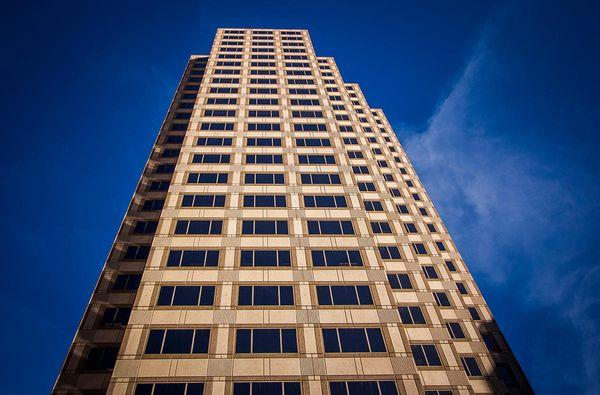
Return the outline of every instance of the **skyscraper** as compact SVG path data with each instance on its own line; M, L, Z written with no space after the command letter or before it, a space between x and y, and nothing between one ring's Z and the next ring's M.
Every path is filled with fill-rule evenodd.
M210 55L191 57L53 391L57 394L276 394L416 394L531 393L530 387L383 112L369 107L358 85L344 82L332 58L316 56L306 30L218 29Z

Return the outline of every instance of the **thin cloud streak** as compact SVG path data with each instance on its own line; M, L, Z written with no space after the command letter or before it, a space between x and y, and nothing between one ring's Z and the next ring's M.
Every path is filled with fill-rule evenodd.
M561 378L548 368L544 360L539 360L526 370L538 390L549 390L552 386L542 383L543 378L551 377L577 387L584 393L600 393L600 370L594 350L600 349L597 334L600 328L597 312L600 301L596 291L600 285L600 265L592 252L592 247L597 241L595 220L598 216L598 175L575 163L567 165L552 157L551 147L544 146L544 130L532 130L539 140L532 146L551 154L545 158L519 144L520 128L532 125L521 126L518 115L511 119L511 103L503 102L494 88L510 84L510 76L504 75L503 60L496 52L495 39L513 8L489 25L460 77L430 119L425 131L419 132L402 127L397 128L409 155L455 239L464 257L486 294L511 294L523 304L514 308L523 316L536 309L552 310L557 323L548 324L565 326L575 335L581 352L575 359L579 365L565 370ZM545 336L544 322L540 328L530 328L531 336ZM556 347L553 343L562 340L549 338L533 344ZM546 354L540 350L522 350L538 357ZM557 355L565 351L578 351L557 349Z

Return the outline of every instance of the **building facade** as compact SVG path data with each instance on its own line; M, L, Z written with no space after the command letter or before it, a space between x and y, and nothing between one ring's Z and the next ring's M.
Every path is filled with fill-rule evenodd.
M344 82L333 59L316 55L306 30L219 29L209 56L191 56L168 113L52 393L59 394L135 394L139 395L256 394L439 394L529 393L533 392L497 326L490 311L382 110L370 108L357 84Z

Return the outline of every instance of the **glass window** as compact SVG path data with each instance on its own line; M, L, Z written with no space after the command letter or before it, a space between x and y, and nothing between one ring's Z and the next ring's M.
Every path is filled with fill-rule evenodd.
M243 199L244 207L286 207L286 199L285 195L244 195Z
M185 267L189 266L204 267L202 266L211 267L217 267L219 260L219 250L170 250L167 262L167 267Z
M331 395L399 395L394 381L348 381L346 382L330 382L329 387Z
M103 346L101 347L91 347L86 358L83 368L85 370L105 370L112 369L114 366L118 355L119 347L115 346Z
M380 328L337 328L335 329L322 329L324 342L325 352L385 352L386 348Z
M333 235L341 235L354 234L354 230L351 221L311 221L307 221L308 233L310 234Z
M215 287L205 285L203 286L161 286L157 302L157 306L212 306L214 302Z
M413 243L413 248L417 255L426 255L427 253L427 251L423 243Z
M130 291L137 290L139 286L141 279L141 274L135 273L131 273L127 274L120 274L116 277L112 290Z
M445 262L446 266L450 272L453 272L457 271L457 270L453 262L449 260L446 260Z
M341 266L363 266L362 259L359 250L312 250L311 254L313 266L334 266L332 267Z
M186 354L191 352L191 348L194 332L193 330L167 330L166 333L162 350L162 353L169 354Z
M478 365L477 360L473 357L461 357L461 361L465 370L467 374L467 376L482 376L482 374L481 370Z
M481 320L481 317L478 311L475 307L468 307L468 310L473 320L477 320L475 321Z
M208 221L180 220L176 222L175 234L221 234L222 230L222 221Z
M238 305L242 306L247 305L247 306L252 305L274 306L281 305L294 305L293 286L239 286Z
M150 245L130 245L127 249L125 254L124 259L129 260L144 260L148 257L150 250Z
M225 207L225 195L183 195L182 202L182 207Z
M143 383L145 384L137 384L134 395L203 395L204 389L204 383L160 383L150 384Z
M190 173L188 176L188 183L211 184L227 184L228 180L228 173Z
M426 322L425 318L420 307L418 306L402 306L398 308L398 309L402 323L405 324L425 324Z
M291 257L289 251L279 250L241 250L241 261L240 265L243 267L259 267L282 266L291 266Z
M268 329L263 328L259 329L236 329L236 353L297 353L296 329Z
M365 201L364 204L366 211L383 211L383 207L381 202L379 201Z
M418 233L416 226L414 223L405 223L404 225L407 232L410 233Z
M237 382L233 384L233 395L301 395L301 386L299 382Z
M449 322L445 324L447 325L446 326L451 338L456 339L461 339L465 338L465 335L459 322Z
M437 279L438 277L438 275L434 267L432 266L423 266L422 268L427 279Z
M442 292L434 292L434 297L438 306L443 307L450 307L451 305L450 301L446 293Z
M411 345L411 350L413 354L413 358L417 366L441 366L441 361L434 345Z
M373 303L372 295L368 286L316 286L319 305L372 305Z
M392 246L379 246L378 249L382 258L382 259L386 260L393 259L401 259L401 255L399 250L398 247Z
M131 313L132 307L109 307L104 310L100 321L100 325L105 326L110 326L114 325L121 326L127 325Z
M494 353L501 352L501 350L500 346L495 337L492 333L481 333L482 338L486 346L489 351Z
M284 184L284 174L260 173L246 173L244 180L245 184Z
M387 277L392 289L413 289L413 287L409 275L406 273L387 273Z
M148 340L146 345L145 354L178 354L201 353L207 353L210 335L210 329L166 329L151 329L149 335Z
M378 221L372 221L370 222L371 228L373 233L378 234L388 234L392 233L390 225L386 222Z
M287 221L271 221L259 220L253 221L249 220L242 222L242 234L253 234L257 235L266 234L288 234L288 230Z
M305 207L314 207L337 208L342 208L347 207L346 197L342 195L323 195L325 196L317 195L310 196L306 195L308 196L304 196L304 203Z

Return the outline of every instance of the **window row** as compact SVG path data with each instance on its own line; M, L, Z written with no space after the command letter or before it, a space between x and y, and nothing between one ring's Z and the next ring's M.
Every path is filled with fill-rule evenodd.
M315 207L324 208L344 208L348 207L345 195L303 195L304 207L309 208ZM225 203L226 195L193 195L185 194L182 198L182 207L225 207ZM243 195L243 207L286 207L286 195ZM164 200L146 200L142 207L143 211L161 210L164 205ZM365 201L364 204L366 211L383 211L383 204L379 201ZM407 233L417 233L415 224L411 223L404 223ZM373 223L372 228L380 229L384 226L387 234L391 232L388 226ZM141 228L134 231L137 233L150 233ZM152 233L156 230L152 228Z
M297 154L298 164L321 165L333 165L338 164L334 155L306 154ZM283 155L279 154L245 154L245 164L284 164ZM229 164L231 159L231 154L194 154L192 158L192 163L197 164ZM175 166L174 164L162 164L154 171L157 173L173 173ZM255 139L250 142L250 146L259 142L264 146L268 144L281 144L277 139L263 139L261 140ZM224 143L231 144L231 140L221 139L214 139L211 141L217 145ZM209 142L207 138L204 140L199 140L198 144L205 144ZM313 139L309 143L322 144L318 139ZM351 151L348 154L350 158L355 157L357 154ZM365 172L360 172L360 174L368 174L368 170ZM303 142L306 143L306 138Z
M222 234L222 229L223 221L219 220L178 220L175 229L175 234L186 234L190 235L197 234L206 234L217 235ZM354 234L354 228L351 221L325 220L309 220L307 223L308 234L321 235L350 235ZM258 220L244 220L242 223L242 234L288 234L288 221Z
M217 267L219 263L219 250L170 250L167 261L167 267L205 266L210 267ZM241 250L240 255L240 265L250 267L287 266L291 266L291 255L289 250ZM311 250L311 257L314 266L364 266L359 250ZM148 257L150 250L150 245L130 245L124 255L124 260L143 260ZM393 289L412 289L412 284L407 273L388 273L388 280ZM398 260L402 258L398 246L379 246L378 250L382 260ZM468 290L463 282L457 282L457 288L461 294L469 294ZM455 272L456 268L453 261L448 260L444 262L450 272ZM423 271L436 270L431 266L423 266ZM119 288L125 289L128 285L124 282L119 282Z
M151 329L149 334L144 353L149 354L204 354L208 353L211 331L210 329ZM235 333L235 353L298 353L298 348L296 328L256 328L248 329L236 328ZM386 352L387 350L381 328L323 328L321 331L323 340L324 352L329 353L355 353ZM434 345L429 346L411 346L417 366L422 366L421 354L416 351L420 347L426 347L427 351L424 355L429 356L429 366L441 365L438 358L434 360L433 356L437 356Z
M251 147L282 147L282 138L246 138L246 146ZM331 141L327 138L296 138L295 141L297 147L331 147ZM226 146L232 146L233 142L233 138L203 137L197 139L197 146L215 146L219 147ZM356 151L351 151L347 153L351 159L359 158L363 158L362 152ZM179 155L179 150L165 150L162 156L172 156L174 157ZM345 142L351 140L347 139L344 139L344 143L349 144ZM368 175L368 172L363 173Z
M394 381L331 381L329 384L330 395L398 395L398 391ZM285 382L233 382L233 395L301 395L301 382L287 381ZM142 383L137 384L134 395L203 395L204 387L204 383ZM426 391L425 395L452 395L452 391Z

